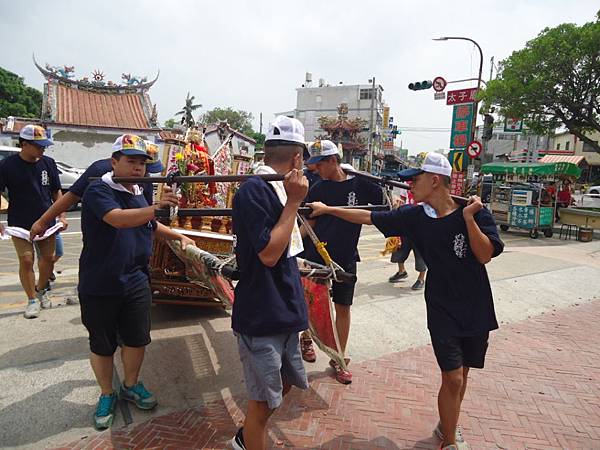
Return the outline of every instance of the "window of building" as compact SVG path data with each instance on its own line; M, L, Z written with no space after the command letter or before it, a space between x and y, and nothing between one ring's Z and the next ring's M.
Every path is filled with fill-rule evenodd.
M556 150L560 150L561 144L559 143L557 143L556 148Z
M585 142L583 144L583 152L596 152L595 148L591 145ZM599 141L594 141L597 146L598 142Z
M565 144L565 150L569 150L570 148L570 141L567 141Z
M317 95L315 99L316 103L320 104L321 102L322 104L322 97L321 95Z
M368 100L372 99L372 89L360 89L360 100Z

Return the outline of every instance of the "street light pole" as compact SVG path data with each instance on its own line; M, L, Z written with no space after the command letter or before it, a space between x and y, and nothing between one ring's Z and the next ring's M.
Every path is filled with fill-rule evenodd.
M375 89L375 77L372 77L371 101L370 122L369 132L368 149L368 165L367 170L372 173L373 167L373 158L374 136L373 135L375 126L374 125L374 116L375 94L376 96Z
M460 37L453 36L449 37L443 37L432 39L436 41L459 40L465 40L470 42L474 44L477 48L479 52L480 56L479 72L477 80L478 81L477 86L477 90L479 91L481 85L482 79L483 59L483 55L482 50L478 43L472 39L465 37ZM476 125L477 117L477 104L475 109L473 128L471 134L471 140L474 140L475 136Z

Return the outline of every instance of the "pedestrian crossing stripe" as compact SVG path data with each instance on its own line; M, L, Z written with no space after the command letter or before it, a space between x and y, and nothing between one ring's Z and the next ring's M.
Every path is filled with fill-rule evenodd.
M462 151L458 151L453 154L452 169L455 171L462 172L463 168L464 153Z

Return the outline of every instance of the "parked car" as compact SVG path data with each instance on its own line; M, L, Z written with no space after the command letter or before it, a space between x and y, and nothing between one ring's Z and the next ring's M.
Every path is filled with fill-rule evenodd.
M587 194L594 194L599 195L600 193L600 185L593 185L595 186L590 186L587 191Z

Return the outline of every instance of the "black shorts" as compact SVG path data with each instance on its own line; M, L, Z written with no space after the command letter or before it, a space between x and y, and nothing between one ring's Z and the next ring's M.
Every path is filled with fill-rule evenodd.
M440 369L444 372L455 370L461 367L480 368L484 368L485 357L488 345L489 332L482 335L467 337L442 337L436 336L430 333L433 349Z
M338 282L332 281L332 299L334 303L349 306L353 304L353 299L355 287L356 282L350 283L342 282ZM357 274L357 264L355 261L342 267L345 271L353 274Z
M150 335L150 324L151 291L148 283L145 283L121 295L111 296L100 296L79 294L82 322L88 331L91 351L99 356L112 356L119 343L129 347L142 347L147 345L151 342Z

